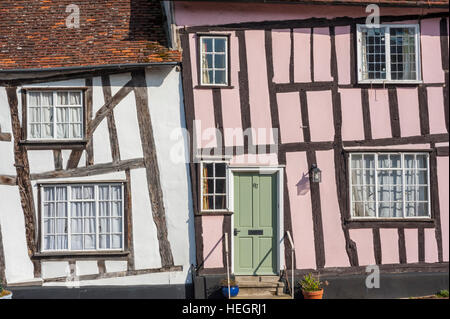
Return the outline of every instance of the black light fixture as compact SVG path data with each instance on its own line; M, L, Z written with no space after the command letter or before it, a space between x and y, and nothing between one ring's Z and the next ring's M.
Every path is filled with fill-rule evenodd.
M311 181L315 183L320 183L322 179L321 173L322 173L320 169L318 168L316 164L312 164L310 171Z

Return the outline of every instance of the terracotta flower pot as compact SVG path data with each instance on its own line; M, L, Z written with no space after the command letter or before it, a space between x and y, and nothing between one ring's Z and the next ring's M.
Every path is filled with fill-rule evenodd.
M322 299L324 290L322 289L318 291L308 291L302 290L302 293L304 297L304 299Z

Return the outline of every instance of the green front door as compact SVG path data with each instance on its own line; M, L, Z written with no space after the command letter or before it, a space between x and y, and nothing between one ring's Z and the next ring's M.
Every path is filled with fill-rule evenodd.
M240 173L234 173L234 211L234 272L238 275L272 275L277 273L277 181L276 174Z

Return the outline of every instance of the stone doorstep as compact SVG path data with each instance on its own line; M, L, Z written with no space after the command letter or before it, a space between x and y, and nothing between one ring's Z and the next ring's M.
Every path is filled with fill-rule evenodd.
M240 294L240 293L235 297L230 298L233 299L292 299L292 297L291 296L286 294L278 295L267 294L257 295L250 295Z
M239 286L240 290L240 295L250 297L248 296L255 297L262 296L262 298L267 297L279 296L283 295L285 286L284 282L278 281L281 279L277 276L236 276L236 280Z

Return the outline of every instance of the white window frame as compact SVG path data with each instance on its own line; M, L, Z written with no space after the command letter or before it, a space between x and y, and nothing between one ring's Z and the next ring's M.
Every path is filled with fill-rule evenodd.
M362 75L363 63L361 46L362 44L362 29L370 29L371 27L364 24L357 24L357 56L358 78L358 83L365 83L369 84L376 83L402 83L406 84L415 83L422 83L421 64L420 29L419 24L387 24L375 25L372 27L379 28L385 28L385 52L386 74L386 79L363 79ZM415 28L415 38L416 60L416 80L391 80L390 53L390 27L399 28Z
M432 214L431 211L431 201L430 168L430 154L426 152L387 152L350 152L348 155L348 167L349 189L349 201L350 219L355 220L375 219L382 220L404 220L427 219L431 219ZM378 198L378 172L383 169L378 167L378 155L389 155L392 154L401 155L402 169L398 169L402 171L402 198L403 204L402 217L379 217ZM352 183L352 175L351 159L352 155L374 155L375 165L375 208L376 216L354 216L353 208ZM425 155L427 159L427 176L428 216L409 216L405 217L406 198L405 193L405 169L406 171L404 160L405 155ZM413 169L417 172L417 166Z
M85 114L84 91L81 89L70 89L66 90L62 89L51 90L45 89L27 89L26 99L27 101L27 108L26 112L27 116L27 133L26 139L30 141L82 141L85 137ZM57 125L56 118L57 98L57 93L81 93L81 137L77 138L72 137L66 138L58 138L56 129ZM44 138L31 136L30 115L30 93L42 93L44 92L52 92L53 96L53 128L53 137L49 138L49 137ZM71 108L70 104L64 107Z
M198 60L200 75L199 73L200 85L203 86L210 86L225 87L229 86L229 67L228 63L229 57L229 48L228 50L229 42L229 37L225 35L200 35L199 38L199 62ZM216 39L221 38L225 40L225 54L224 52L225 58L225 77L226 83L203 83L203 65L202 61L203 55L203 50L202 39ZM215 79L215 72L216 68L213 64L213 67L207 69L213 71L213 75ZM218 54L213 50L212 54L215 55ZM222 70L222 68L218 68L217 70ZM214 40L213 43L213 47L214 49Z
M202 160L200 163L200 213L225 212L229 212L229 199L228 170L228 161L224 160ZM203 204L203 181L205 177L203 175L203 169L205 164L213 164L220 163L225 164L225 174L224 178L225 184L225 197L226 209L215 209L215 198L216 192L213 193L214 198L213 203L213 209L204 209ZM214 167L214 182L215 180L215 164ZM223 195L221 193L216 195Z
M41 187L40 210L41 210L40 221L41 232L40 245L42 253L59 253L63 252L78 253L101 252L110 252L108 251L120 252L125 251L125 242L124 225L126 220L124 206L125 197L124 190L124 182L99 182L97 183L42 183L38 185ZM74 250L71 249L71 238L72 234L71 229L71 221L72 217L71 212L72 192L71 187L76 187L79 186L94 186L95 218L96 225L95 226L96 231L95 235L96 241L96 249ZM45 249L45 233L44 218L44 187L66 187L67 191L67 240L68 244L67 249ZM121 201L122 219L121 239L122 247L120 248L99 248L99 242L100 228L99 221L99 197L98 186L104 186L108 185L111 193L111 186L120 185L122 197ZM110 244L111 242L111 233L107 233L110 235ZM56 200L56 191L55 193L55 202ZM84 199L76 201L85 201ZM55 206L55 215L56 213L56 204ZM111 198L107 201L111 202ZM83 217L82 216L84 222L84 215Z

